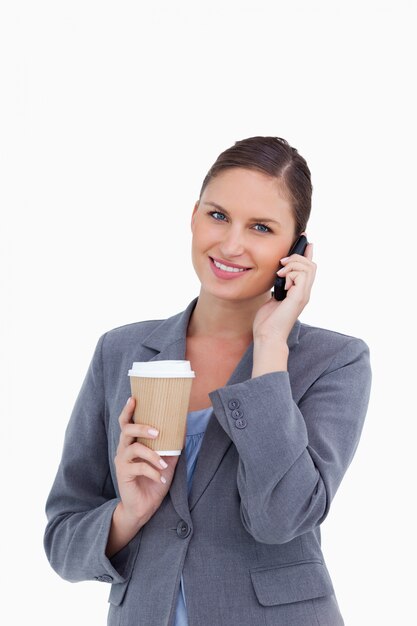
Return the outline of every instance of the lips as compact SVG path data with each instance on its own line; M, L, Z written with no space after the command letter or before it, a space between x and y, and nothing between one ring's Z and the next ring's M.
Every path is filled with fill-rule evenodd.
M210 266L215 276L223 280L232 280L237 279L245 275L252 268L246 268L242 266L235 264L224 263L223 260L218 259L214 259L211 257L209 257L210 261ZM234 270L226 270L216 266L214 260L224 266L228 267L235 268Z
M252 268L243 266L221 259L213 257L209 257L211 260L228 267L239 269L248 270Z

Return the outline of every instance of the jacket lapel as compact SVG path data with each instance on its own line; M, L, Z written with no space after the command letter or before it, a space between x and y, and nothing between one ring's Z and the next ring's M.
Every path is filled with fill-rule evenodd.
M143 345L158 352L151 360L184 360L186 351L186 338L188 323L198 298L195 298L184 311L161 322L142 342ZM180 517L186 521L191 522L188 501L187 479L186 468L186 460L185 453L182 453L179 458L174 477L169 493L173 504Z
M214 414L213 414L210 420L202 442L193 479L189 502L190 511L192 510L208 486L232 442L219 423ZM252 368L253 344L250 344L226 385L236 384L244 381L251 377Z
M170 496L173 504L179 515L184 519L190 521L190 512L204 492L213 477L232 442L213 415L210 420L204 436L198 459L189 500L187 493L186 458L184 453L180 455L173 482L170 489ZM151 360L184 360L186 351L186 340L188 324L198 298L195 298L184 311L161 322L141 343L147 347L157 352ZM253 343L251 343L226 384L231 385L248 380L251 376L253 360ZM289 348L297 342L300 324L297 319L288 339Z

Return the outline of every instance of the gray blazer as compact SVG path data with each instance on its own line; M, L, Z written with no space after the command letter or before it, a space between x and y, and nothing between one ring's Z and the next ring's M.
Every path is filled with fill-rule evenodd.
M45 549L52 567L67 581L95 580L112 583L108 622L110 626L172 626L182 571L190 626L337 626L343 623L320 546L320 523L326 518L330 504L357 447L368 403L371 379L368 348L362 340L296 322L289 337L289 372L273 372L251 379L253 344L246 351L226 386L210 392L214 412L204 437L189 499L187 493L185 457L181 455L171 489L160 508L129 544L110 560L104 554L113 512L119 500L114 463L119 436L118 417L131 391L127 373L133 361L184 359L188 322L197 298L182 312L166 320L146 321L114 329L100 338L66 431L62 460L46 506L48 521L45 536Z

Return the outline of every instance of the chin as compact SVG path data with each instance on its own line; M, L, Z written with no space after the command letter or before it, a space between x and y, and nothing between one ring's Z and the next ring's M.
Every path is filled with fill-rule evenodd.
M243 302L262 298L269 294L272 288L267 288L264 290L236 290L224 288L223 289L219 288L208 287L201 282L201 291L211 296L211 297L230 302Z

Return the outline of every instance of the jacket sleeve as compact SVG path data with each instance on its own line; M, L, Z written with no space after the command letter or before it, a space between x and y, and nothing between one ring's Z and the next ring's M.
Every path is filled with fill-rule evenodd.
M293 400L288 372L271 372L234 385L224 387L209 393L216 417L237 448L239 459L237 483L241 501L241 516L244 527L258 541L270 544L284 543L317 527L326 517L333 497L352 459L359 440L369 400L371 376L368 347L361 339L349 338L328 367L308 388L297 404Z
M72 582L83 580L95 580L118 583L124 582L130 573L139 539L138 535L116 555L110 560L105 556L105 551L113 513L119 500L116 495L109 467L107 435L105 425L105 415L106 407L103 381L102 348L105 334L99 341L74 407L66 432L62 457L54 483L46 503L47 525L44 538L44 546L50 564L61 577Z

